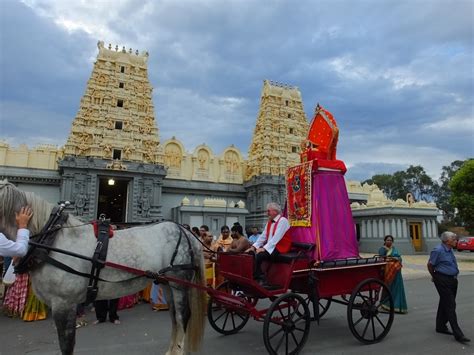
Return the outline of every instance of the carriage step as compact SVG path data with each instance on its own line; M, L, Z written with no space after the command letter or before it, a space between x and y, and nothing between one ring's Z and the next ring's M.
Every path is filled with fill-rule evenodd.
M219 303L227 306L236 307L245 307L245 303L241 297L232 295L226 294L222 292L211 292L210 294L214 299L216 303Z

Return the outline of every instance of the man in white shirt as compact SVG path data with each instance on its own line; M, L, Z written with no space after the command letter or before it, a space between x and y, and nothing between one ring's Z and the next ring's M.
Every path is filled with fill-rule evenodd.
M266 284L263 273L261 269L261 265L264 260L271 260L280 254L288 252L291 247L291 236L287 233L290 227L289 222L285 217L281 216L281 208L277 203L271 202L267 206L268 221L262 233L254 244L246 251L252 251L256 253L254 278L263 284Z
M4 234L0 233L0 256L4 257L23 256L27 253L28 249L29 233L27 226L31 217L32 217L33 213L30 207L22 207L18 213L16 213L16 223L18 228L16 241L15 242L8 239Z

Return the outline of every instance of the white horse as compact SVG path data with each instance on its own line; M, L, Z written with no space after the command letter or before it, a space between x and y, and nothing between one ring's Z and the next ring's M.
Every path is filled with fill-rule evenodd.
M177 248L174 265L189 264L194 259L195 270L170 271L167 275L203 286L205 282L201 247L195 237L172 221L122 230L117 230L109 242L107 261L142 270L158 271L170 265L173 254ZM37 296L51 308L57 331L62 354L72 354L75 346L76 305L85 301L89 279L68 273L45 262L30 272L33 290ZM205 291L171 282L164 287L169 304L172 323L172 338L166 354L183 354L187 351L197 351L201 343L204 329ZM47 221L53 206L32 193L23 192L10 183L0 180L0 231L12 239L16 236L15 213L23 206L28 205L32 207L34 214L28 226L32 235L39 233ZM97 241L91 224L85 224L70 215L62 228L57 233L53 247L89 257L93 255ZM143 277L131 280L135 275L106 266L99 275L102 279L119 282L99 282L98 300L112 299L138 292L147 286L150 280ZM86 260L51 251L50 256L80 272L89 273L91 269L91 263ZM178 246L179 233L187 233L188 238L183 238ZM190 257L190 244L195 258Z

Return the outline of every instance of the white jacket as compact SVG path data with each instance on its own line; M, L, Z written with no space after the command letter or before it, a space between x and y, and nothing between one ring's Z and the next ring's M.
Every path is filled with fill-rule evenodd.
M30 233L28 229L18 229L16 242L9 240L4 234L0 233L0 256L4 257L5 256L11 256L9 257L18 256L23 256L27 253L28 249L29 235Z

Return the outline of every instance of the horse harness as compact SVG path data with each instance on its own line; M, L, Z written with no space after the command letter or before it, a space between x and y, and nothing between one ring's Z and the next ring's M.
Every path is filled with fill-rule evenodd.
M115 263L106 261L107 257L109 239L110 223L103 215L97 222L98 230L96 247L92 257L85 256L72 252L53 247L56 235L68 218L68 214L63 211L68 203L62 203L58 206L54 207L47 222L39 234L32 237L33 238L38 237L38 240L34 242L30 240L28 252L15 267L15 272L19 274L29 272L44 262L70 273L89 279L85 303L88 304L92 302L96 299L98 292L98 281L116 283L133 280L142 277L153 278L155 283L168 283L165 273L187 270L197 270L194 261L195 256L191 244L190 237L185 233L184 228L178 224L180 232L177 244L174 251L169 265L157 272L148 270L146 271ZM68 255L85 260L90 261L92 265L90 273L85 273L78 271L67 265L49 256L49 251L53 251ZM100 272L106 266L137 275L137 276L124 280L116 281L111 281L100 278ZM183 234L186 237L189 253L191 259L190 263L184 264L174 265L178 250L183 238Z

